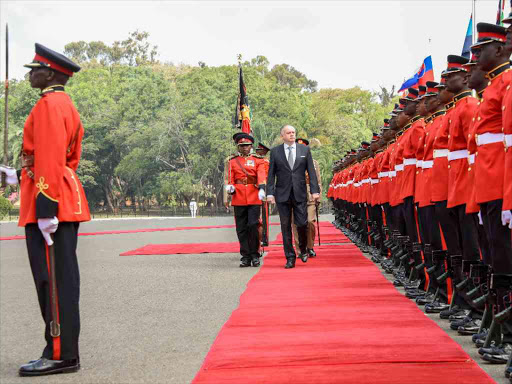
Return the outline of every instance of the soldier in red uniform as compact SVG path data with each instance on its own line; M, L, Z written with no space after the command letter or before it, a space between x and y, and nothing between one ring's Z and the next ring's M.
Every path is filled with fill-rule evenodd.
M505 148L506 152L505 159L504 188L504 195L502 217L502 223L512 229L512 147L512 106L512 86L509 86L506 94L504 98L503 106L505 106L503 113L503 127ZM507 38L505 47L512 55L512 10L507 18L503 19L503 24L509 24L507 30Z
M506 284L496 287L497 303L498 310L504 307L503 296L509 292L507 288L512 282L512 251L511 230L506 226L502 225L502 215L504 196L505 157L504 112L510 108L510 104L505 104L507 91L511 88L512 72L510 68L510 52L506 47L506 29L497 25L480 22L477 26L478 34L478 42L471 47L477 62L477 67L486 72L489 81L474 117L475 121L471 133L475 140L476 146L474 168L475 172L474 181L476 201L480 206L481 216L491 247L491 263L494 281L502 281ZM482 359L495 363L506 363L512 349L512 321L508 320L502 326L503 340L499 350L492 353L485 353Z
M22 366L19 371L20 376L36 376L64 372L74 372L80 368L78 340L80 330L79 301L79 270L76 252L79 222L90 220L88 204L76 171L80 160L82 139L84 132L78 112L64 89L66 82L80 67L62 55L37 43L35 47L36 54L32 63L25 65L30 69L29 78L31 86L41 90L41 96L28 117L24 126L21 156L22 170L15 175L13 170L2 168L11 184L20 184L21 198L19 225L25 227L28 254L41 311L45 324L46 345L40 358Z
M258 225L258 232L260 241L260 245L264 247L269 245L269 204L265 198L262 202L262 207L261 218ZM266 156L271 149L261 143L258 143L258 146L255 151L256 153L262 160L265 171L265 179L268 175L270 161Z
M238 148L239 154L232 156L228 162L226 191L232 195L231 205L234 206L234 211L237 235L240 243L241 262L240 267L250 267L252 265L256 267L260 265L259 256L259 247L258 224L260 216L261 202L265 197L265 193L266 177L264 161L259 157L250 154L254 142L254 138L246 133L238 133L233 136Z

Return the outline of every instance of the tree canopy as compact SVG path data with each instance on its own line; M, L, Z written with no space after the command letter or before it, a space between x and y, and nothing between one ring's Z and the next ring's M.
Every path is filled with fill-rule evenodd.
M136 31L123 41L116 41L110 46L100 41L86 42L82 41L66 44L64 53L81 65L83 69L70 79L66 87L80 114L85 130L82 158L78 172L92 208L104 207L113 211L128 201L137 202L141 209L154 202L165 205L172 205L195 198L216 206L222 203L223 170L226 157L236 150L231 138L236 131L231 123L238 94L238 65L210 66L201 61L197 66L158 62L158 47L149 44L149 33ZM298 136L319 139L322 145L312 148L313 155L321 165L324 188L330 180L332 163L380 128L394 97L394 90L376 93L356 87L349 89L317 89L318 84L288 63L271 66L265 55L243 62L244 76L252 112L252 128L256 140L272 146L279 143L279 129L284 123L297 127ZM31 89L27 80L11 81L9 96L9 144L11 165L18 166L24 121L38 98L38 90ZM5 100L3 96L0 100L2 111ZM1 115L1 130L5 126Z

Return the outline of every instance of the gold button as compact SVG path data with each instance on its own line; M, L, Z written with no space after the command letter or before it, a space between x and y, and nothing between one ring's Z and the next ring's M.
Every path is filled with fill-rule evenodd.
M508 91L510 89L510 85L509 84L506 88Z
M490 80L488 83L488 85L489 87L492 83Z
M482 103L478 102L477 105L480 105Z
M505 106L502 106L502 110L505 110Z
M449 164L448 167L449 170L451 168Z
M451 125L452 120L450 118L449 122Z
M474 116L472 119L473 123L475 120Z
M450 133L448 136L448 139L450 139Z
M483 97L480 101L482 104L484 101Z
M471 171L471 167L470 168L469 166L468 171Z
M423 146L426 147L426 144Z
M481 119L481 117L479 115L477 119L479 122Z

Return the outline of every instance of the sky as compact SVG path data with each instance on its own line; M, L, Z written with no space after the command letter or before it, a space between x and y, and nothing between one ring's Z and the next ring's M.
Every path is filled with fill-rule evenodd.
M55 1L1 0L0 5L0 78L5 79L5 23L9 23L9 78L22 78L27 71L23 64L30 62L34 56L34 43L37 42L62 53L67 43L82 40L87 42L100 40L108 44L125 39L135 30L150 32L150 43L158 46L160 61L196 65L200 60L211 66L236 64L239 52L246 61L258 55L266 56L272 65L284 63L290 64L309 78L318 82L318 88L349 88L355 86L373 90L394 85L398 88L405 79L412 76L427 55L432 55L436 81L445 67L447 54L460 55L472 9L472 0L347 1L343 0L319 1L250 1L246 0L228 1L81 1L77 0ZM499 0L476 0L476 21L495 22ZM504 11L510 12L509 0Z

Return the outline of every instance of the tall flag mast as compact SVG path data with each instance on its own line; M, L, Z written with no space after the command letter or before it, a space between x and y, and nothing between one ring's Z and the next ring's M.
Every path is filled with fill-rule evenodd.
M235 127L241 129L243 133L251 134L251 115L248 97L246 88L243 77L242 62L242 55L240 54L238 55L239 77L239 94L237 100L235 116L234 120Z
M8 162L8 126L9 128L8 119L8 101L9 79L8 71L9 69L9 48L8 44L9 40L8 35L8 24L6 24L6 55L5 78L5 102L4 100L5 107L4 124L5 122L4 131L3 154L3 162L6 166ZM1 187L4 188L6 187L5 173L2 173L1 183Z

